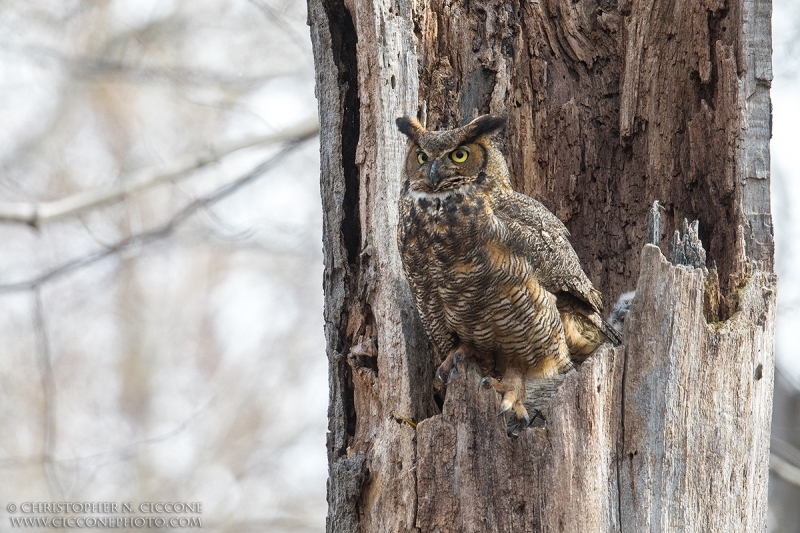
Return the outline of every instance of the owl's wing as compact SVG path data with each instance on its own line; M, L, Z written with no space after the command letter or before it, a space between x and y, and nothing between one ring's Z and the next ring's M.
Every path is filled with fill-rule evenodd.
M495 215L508 229L505 239L512 250L525 256L533 266L540 284L551 293L568 292L587 304L596 312L602 313L602 297L600 292L595 289L583 270L576 254L568 240L569 232L562 222L541 203L515 190L495 197L494 208Z

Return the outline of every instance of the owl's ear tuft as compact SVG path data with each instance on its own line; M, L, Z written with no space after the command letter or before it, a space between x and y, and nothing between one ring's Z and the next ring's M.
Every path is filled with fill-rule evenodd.
M475 119L466 126L473 138L485 134L492 133L504 127L507 122L507 117L495 115L484 115Z
M400 132L404 134L412 139L416 140L420 134L424 132L424 129L416 119L408 116L404 116L396 119L396 124Z

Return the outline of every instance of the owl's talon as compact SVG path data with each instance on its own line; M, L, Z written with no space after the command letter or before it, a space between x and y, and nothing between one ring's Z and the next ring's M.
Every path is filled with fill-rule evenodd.
M457 368L455 365L451 370L448 376L448 383L453 381L457 378L459 373Z
M520 421L525 419L525 423L522 429L529 427L531 423L531 418L526 409L522 403L518 401L514 406L514 412L516 416Z
M463 354L460 346L453 354L452 364L452 368L450 371L448 378L449 381L454 381L457 377L459 373L458 367L459 361Z
M484 388L493 387L493 378L487 376L481 379L478 385L479 390Z
M505 392L505 394L501 403L501 410L499 414L503 414L515 407L516 403L518 403L516 394L512 391ZM515 411L516 414L516 408Z
M450 352L443 362L439 366L436 371L436 376L442 383L447 384L454 380L458 375L457 363L464 355L463 346L459 345L457 348ZM443 376L447 375L447 381Z
M452 377L452 373L454 369L453 362L452 354L447 357L437 369L436 372L436 376L442 383L447 384L451 381ZM445 380L445 374L448 377Z

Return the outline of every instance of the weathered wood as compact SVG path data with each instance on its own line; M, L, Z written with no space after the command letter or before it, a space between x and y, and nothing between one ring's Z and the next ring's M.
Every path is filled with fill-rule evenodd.
M616 531L619 518L616 469L616 444L620 423L619 402L623 361L621 349L602 348L579 371L570 373L550 404L547 427L528 429L516 440L506 436L505 421L497 416L498 404L497 393L492 389L478 389L480 374L472 367L449 386L442 415L422 421L417 428L417 489L419 496L417 524L421 531L490 531L505 532L536 531Z
M325 262L325 314L330 370L328 531L756 531L765 529L766 468L772 369L774 289L768 170L770 49L769 0L695 0L675 3L664 0L541 0L537 2L468 1L309 0L309 17L316 64L320 110ZM396 212L404 139L393 129L396 116L415 113L431 128L454 126L486 111L509 115L505 150L516 188L540 199L566 223L586 271L610 303L623 291L638 287L623 347L601 351L566 379L547 411L547 426L512 439L505 435L493 390L477 391L478 372L467 370L445 391L434 387L432 352L413 308L395 244ZM645 247L648 209L656 199L664 206L657 242L677 230L684 218L698 220L712 280L708 292L701 271L668 265L654 247Z
M740 288L739 311L725 323L707 324L703 311L705 277L701 270L670 265L655 246L648 245L643 250L641 271L631 312L626 322L625 365L622 394L614 403L623 409L619 466L622 531L765 531L766 522L769 439L773 383L773 350L776 292L775 274L758 271Z
M353 531L357 524L361 531L408 531L414 528L416 509L414 435L395 421L392 411L422 420L437 411L433 400L433 372L428 343L405 284L396 243L397 208L399 180L385 178L399 175L405 144L395 132L394 118L416 107L416 68L410 19L392 15L392 3L363 3L356 7L339 2L310 1L309 14L316 65L321 137L321 192L324 214L325 282L325 314L330 393L328 451L330 470L328 531Z

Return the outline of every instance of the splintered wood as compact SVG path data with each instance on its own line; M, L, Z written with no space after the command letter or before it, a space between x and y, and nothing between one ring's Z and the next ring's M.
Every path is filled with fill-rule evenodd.
M654 246L646 246L642 255L642 269L627 327L626 358L621 405L623 414L619 455L620 495L623 531L764 531L766 522L769 439L773 382L773 345L775 320L776 276L757 271L741 290L739 311L723 324L707 324L703 311L704 277L699 269L688 269L669 264Z

